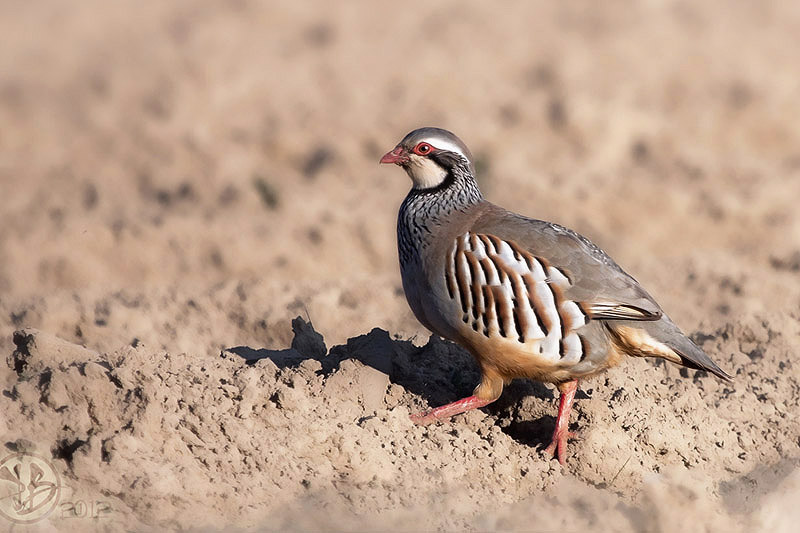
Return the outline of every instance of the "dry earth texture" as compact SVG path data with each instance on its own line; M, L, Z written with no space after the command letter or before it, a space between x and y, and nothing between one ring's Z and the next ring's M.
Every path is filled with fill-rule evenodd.
M363 2L7 2L0 3L0 349L0 456L29 451L49 459L63 480L59 507L32 527L0 520L0 531L219 529L258 530L797 531L800 495L800 129L800 4L785 2ZM564 467L542 455L557 413L551 386L515 381L495 405L429 427L412 426L408 413L466 395L476 383L477 370L465 351L424 331L407 308L400 286L394 238L394 214L410 183L402 172L376 163L407 131L426 124L455 130L477 154L481 185L490 199L515 211L569 225L599 243L653 293L670 315L736 380L731 384L668 365L633 359L582 385L571 425L580 432Z

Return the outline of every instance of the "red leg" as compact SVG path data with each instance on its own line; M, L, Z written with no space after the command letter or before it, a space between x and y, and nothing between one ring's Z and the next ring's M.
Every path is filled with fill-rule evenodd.
M436 421L445 419L460 413L487 405L494 400L485 400L481 399L476 396L471 396L428 411L411 415L412 422L422 425L426 425Z
M573 437L572 433L568 431L569 417L578 383L576 379L558 386L560 393L560 398L559 409L551 444L546 448L545 452L557 457L560 464L565 464L565 457L568 438Z

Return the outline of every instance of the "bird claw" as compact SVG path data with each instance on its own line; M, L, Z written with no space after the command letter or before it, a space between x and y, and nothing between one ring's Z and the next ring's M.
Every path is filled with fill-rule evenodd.
M425 425L450 418L450 417L467 411L485 406L493 401L479 398L475 396L471 396L443 406L411 415L411 420L415 423L421 425Z
M565 465L566 461L566 456L567 440L577 437L577 432L566 431L560 433L558 432L554 433L551 443L544 451L546 453L554 457L556 457L561 465Z
M439 419L432 412L432 410L417 413L410 415L411 421L415 424L424 426L435 422Z

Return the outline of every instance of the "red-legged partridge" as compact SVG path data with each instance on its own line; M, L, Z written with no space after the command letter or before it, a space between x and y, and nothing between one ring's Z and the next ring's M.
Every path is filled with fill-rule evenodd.
M427 423L487 405L499 397L505 384L514 378L522 377L556 384L560 392L560 407L549 451L564 464L570 411L579 379L589 377L617 364L625 355L659 357L690 368L706 370L726 380L731 379L672 322L640 284L588 239L563 226L514 214L485 200L476 182L472 155L463 142L448 130L423 128L410 132L380 163L394 163L404 168L414 184L400 208L398 218L398 247L403 286L409 305L419 321L431 331L466 348L478 362L483 377L471 397L413 416L418 423Z

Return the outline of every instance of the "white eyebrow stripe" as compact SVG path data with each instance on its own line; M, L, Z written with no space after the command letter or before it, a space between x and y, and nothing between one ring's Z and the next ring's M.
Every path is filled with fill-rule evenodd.
M438 138L431 138L429 139L424 139L419 142L425 142L431 145L436 149L444 150L456 153L460 155L465 159L470 159L463 153L462 149L455 144L448 141L444 139Z

